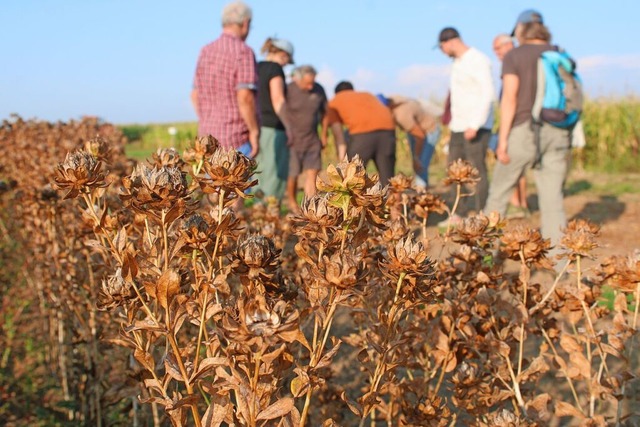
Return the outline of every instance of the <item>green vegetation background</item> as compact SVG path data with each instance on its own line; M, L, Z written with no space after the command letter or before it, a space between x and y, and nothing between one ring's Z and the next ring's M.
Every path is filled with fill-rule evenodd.
M574 166L589 171L615 173L640 172L640 98L627 97L616 99L603 99L591 100L586 103L583 115L583 120L587 146L574 152ZM139 159L147 158L160 147L174 147L180 151L186 148L197 134L197 123L193 122L186 123L132 124L119 126L130 142L127 151L128 156ZM399 133L397 171L411 174L411 164L408 146L403 134ZM436 176L438 169L437 165L443 165L445 157L443 151L448 135L445 131L437 148L434 161ZM331 143L322 155L325 163L335 161L336 157L334 148Z

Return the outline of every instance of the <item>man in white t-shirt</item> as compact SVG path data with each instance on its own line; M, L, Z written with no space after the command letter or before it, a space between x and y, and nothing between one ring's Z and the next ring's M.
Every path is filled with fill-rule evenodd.
M494 86L491 71L491 62L487 55L472 47L466 45L455 28L447 27L440 32L438 45L442 52L452 58L453 62L450 83L450 97L451 119L449 125L451 133L448 158L449 163L459 159L467 160L480 172L480 178L474 196L462 206L460 212L464 214L470 210L481 211L484 207L488 193L488 179L486 161L486 157L493 121L493 106L495 98ZM460 221L460 217L454 218L454 222Z

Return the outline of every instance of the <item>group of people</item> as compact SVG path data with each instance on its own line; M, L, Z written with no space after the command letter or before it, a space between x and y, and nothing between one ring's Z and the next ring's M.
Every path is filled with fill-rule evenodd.
M329 130L333 134L340 160L358 155L366 165L372 159L379 173L380 182L385 186L395 173L397 126L405 131L410 144L417 181L428 186L428 167L438 139L441 124L447 124L451 132L448 155L449 162L461 159L469 161L481 174L476 190L461 211L461 216L473 210L506 214L509 203L523 210L527 210L524 176L540 154L540 164L534 171L539 198L543 235L557 244L565 222L562 189L568 166L571 131L543 123L539 130L540 145L537 153L531 113L536 91L537 59L543 51L552 49L550 33L538 11L528 10L520 14L512 34L499 34L493 42L494 52L502 62L500 101L500 120L495 148L497 163L490 183L486 161L494 125L494 106L496 99L489 58L479 50L466 44L455 27L444 28L439 34L437 48L453 59L448 99L443 111L435 111L419 100L397 95L374 94L356 90L351 82L343 81L336 86L334 99L328 100L325 91L315 80L317 72L310 64L294 68L291 83L287 84L283 66L293 63L294 47L288 40L268 38L262 49L265 59L257 64L253 51L245 42L251 26L252 11L246 4L237 1L225 6L222 15L222 35L202 49L197 63L192 98L199 121L199 135L214 135L223 146L231 147L256 160L258 167L258 191L286 202L290 209L297 210L296 193L298 176L304 174L304 192L306 196L314 195L316 176L321 167L321 149L326 146Z

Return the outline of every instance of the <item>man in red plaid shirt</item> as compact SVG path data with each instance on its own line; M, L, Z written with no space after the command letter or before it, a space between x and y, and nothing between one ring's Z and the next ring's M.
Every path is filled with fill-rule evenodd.
M202 136L211 135L218 139L222 146L234 148L251 158L255 157L259 149L259 120L256 105L257 100L256 93L258 80L255 56L253 51L245 42L249 33L252 16L252 10L242 2L238 1L226 5L222 14L222 33L219 38L202 49L198 60L191 97L199 121L198 134Z

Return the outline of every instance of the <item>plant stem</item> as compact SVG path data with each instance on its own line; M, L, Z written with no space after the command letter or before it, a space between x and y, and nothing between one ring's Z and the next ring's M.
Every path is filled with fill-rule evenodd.
M447 227L445 235L445 242L447 242L449 237L449 234L451 226L451 220L453 216L454 216L461 198L461 184L457 182L456 189L456 197L451 211L448 218Z

